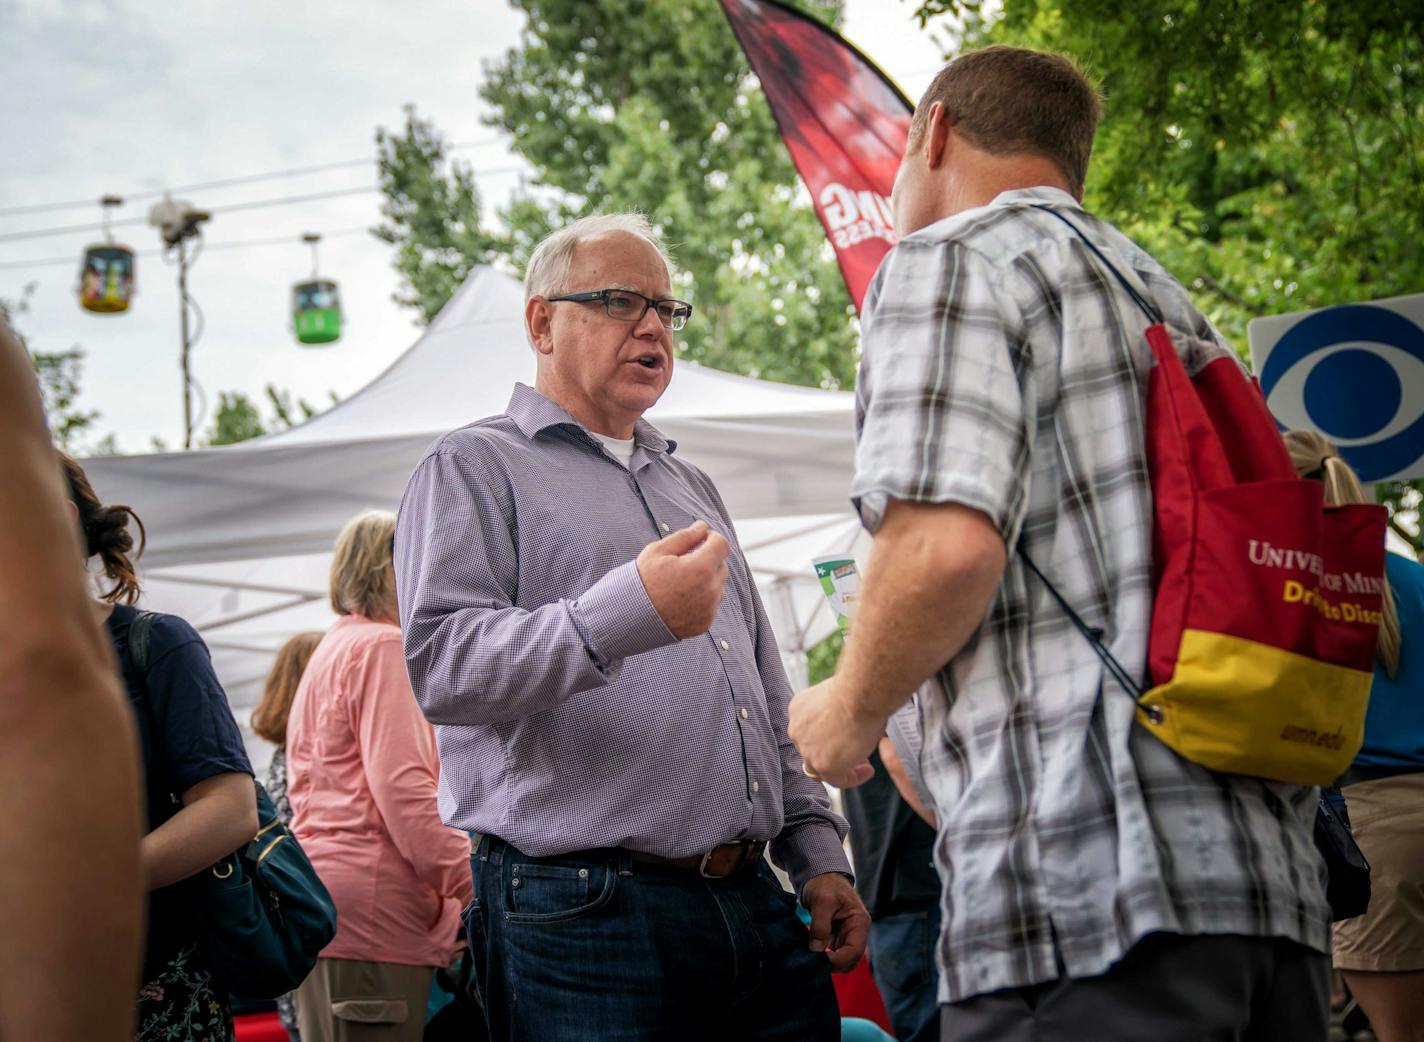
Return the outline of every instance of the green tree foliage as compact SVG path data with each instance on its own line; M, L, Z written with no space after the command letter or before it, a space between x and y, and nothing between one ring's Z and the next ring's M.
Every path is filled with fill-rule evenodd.
M239 443L261 435L287 429L314 416L318 410L305 401L293 398L290 392L268 383L264 392L272 415L270 419L264 418L259 405L243 392L220 392L212 424L202 443L209 447ZM331 396L333 403L338 399L333 392Z
M81 388L84 354L81 348L75 346L60 352L33 352L31 356L40 386L42 398L52 437L56 445L67 452L87 455L84 442L100 415L99 411L80 408L78 404Z
M16 317L28 311L30 298L36 286L33 282L25 287L20 298L15 301L0 299L0 320L9 326L29 355L35 371L47 420L53 441L60 449L78 455L111 453L114 447L112 434L91 446L87 439L100 415L98 411L79 407L83 370L84 351L76 345L59 352L31 351L27 340L15 325Z
M439 134L412 114L404 135L381 137L389 216L396 214L405 232L397 265L413 288L406 298L428 318L457 286L469 263L502 251L511 270L521 275L533 246L546 232L581 214L622 210L644 211L671 244L681 280L674 289L694 302L695 316L681 337L685 357L728 370L809 385L842 386L854 381L857 336L854 313L831 252L748 65L716 3L675 0L513 0L528 18L519 45L490 66L482 94L493 110L492 122L506 131L536 176L501 214L509 230L505 242L451 243L439 210L454 201L460 225L473 225L458 167L445 174ZM412 258L430 254L441 259L447 277L414 283ZM801 5L824 20L839 20L840 0L809 0ZM394 147L413 138L420 147Z
M808 683L814 685L834 675L839 658L844 648L844 637L838 629L807 651L807 663Z
M407 105L404 131L376 130L380 184L385 197L381 210L385 221L372 231L378 238L397 247L395 265L403 280L403 289L393 297L399 305L416 308L424 322L429 322L465 279L474 264L487 263L507 252L505 240L482 230L480 200L470 165L456 161L447 162L447 144L432 124L419 118L413 106Z
M916 8L923 22L948 22L969 45L997 42L1067 51L1082 60L1100 81L1108 102L1088 178L1087 205L1134 237L1195 291L1203 308L1244 353L1247 322L1253 317L1424 291L1424 14L1424 5L1408 0L1362 4L1336 0L1179 0L1147 8L1098 0L925 0ZM1379 489L1394 511L1410 513L1418 494L1398 484Z
M216 446L238 443L267 433L267 429L256 404L245 393L220 391L218 395L218 406L214 413L212 426L203 443L208 446Z

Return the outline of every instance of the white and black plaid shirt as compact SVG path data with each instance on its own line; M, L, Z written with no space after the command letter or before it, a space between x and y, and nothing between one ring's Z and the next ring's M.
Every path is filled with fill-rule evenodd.
M1133 675L1143 676L1151 607L1151 495L1144 449L1144 409L1150 350L1142 333L1149 321L1074 233L1035 202L1065 214L1157 302L1190 369L1227 349L1178 283L1140 249L1056 188L1004 192L989 205L946 219L905 238L886 258L867 294L859 385L857 471L852 493L871 532L879 525L887 500L960 503L981 511L997 526L1011 552L1003 582L978 633L920 696L921 768L940 820L935 861L944 881L941 1002L1054 979L1099 975L1149 931L1282 936L1328 951L1329 917L1312 837L1315 789L1216 774L1182 759L1134 723L1134 705L1014 551L1025 550Z

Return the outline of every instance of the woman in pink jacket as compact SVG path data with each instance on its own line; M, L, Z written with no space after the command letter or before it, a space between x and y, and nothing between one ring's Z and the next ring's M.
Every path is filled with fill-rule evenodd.
M317 646L295 696L287 731L288 781L294 831L334 899L338 914L338 932L295 997L302 1042L419 1041L434 969L450 961L462 905L471 898L468 837L441 824L436 807L437 760L433 732L416 705L405 670L397 618L392 557L395 515L373 511L351 521L337 538L331 572L331 606L341 616Z

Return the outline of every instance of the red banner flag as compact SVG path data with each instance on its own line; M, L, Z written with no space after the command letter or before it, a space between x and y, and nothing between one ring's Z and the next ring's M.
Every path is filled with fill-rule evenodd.
M881 70L849 42L823 24L775 0L719 0L731 26L763 88L793 162L809 190L857 310L881 260L895 242L889 198L908 135L913 105Z

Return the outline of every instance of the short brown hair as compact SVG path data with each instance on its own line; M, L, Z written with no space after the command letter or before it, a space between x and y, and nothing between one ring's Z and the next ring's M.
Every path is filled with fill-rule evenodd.
M85 546L86 558L98 555L105 575L114 585L100 597L105 602L132 605L140 598L141 590L133 560L141 555L146 544L146 532L142 523L131 507L121 504L105 505L96 493L81 465L65 452L57 451L58 457L71 499L76 508ZM132 524L138 530L139 538L136 553L134 538L128 527Z
M251 728L256 735L279 746L285 745L287 726L293 700L302 676L313 653L324 634L320 632L304 632L289 638L279 650L266 680L262 696L250 719Z
M396 604L391 572L396 516L388 511L369 511L354 518L343 528L335 543L330 573L330 605L338 615L358 614L368 618L394 621Z
M909 134L910 149L920 147L932 103L939 101L956 130L975 147L994 155L1033 154L1049 159L1060 168L1076 195L1082 193L1095 130L1102 114L1102 96L1073 59L1067 55L999 45L963 53L938 73L916 108Z

